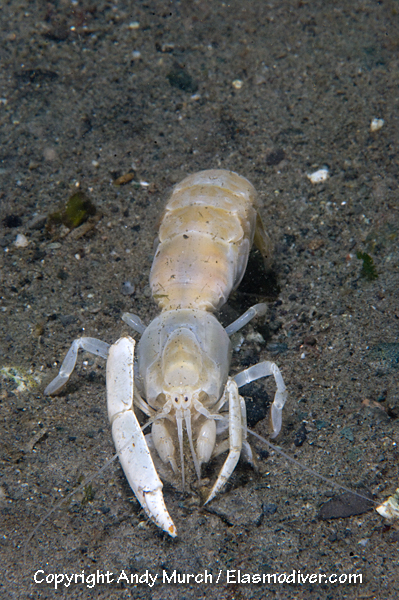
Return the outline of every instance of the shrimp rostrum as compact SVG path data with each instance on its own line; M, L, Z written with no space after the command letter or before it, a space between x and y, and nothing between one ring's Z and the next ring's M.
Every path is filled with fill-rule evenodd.
M73 342L57 376L45 390L45 394L54 394L64 385L73 371L80 348L107 359L107 390L108 412L117 453L130 485L148 516L161 528L172 536L176 536L176 528L164 504L161 481L156 470L149 446L159 459L175 472L180 468L184 490L185 450L191 455L197 477L201 478L201 465L226 450L227 456L206 501L210 501L220 492L235 468L241 453L249 462L253 462L252 450L247 440L245 401L239 394L240 387L262 377L273 375L277 388L270 412L271 437L276 437L281 429L283 408L287 394L279 368L273 362L263 361L233 376L229 376L231 353L230 336L256 316L266 314L266 304L256 304L225 329L213 315L227 300L229 295L239 284L245 271L251 246L254 241L266 260L270 250L270 243L257 209L255 188L244 178L227 170L208 170L189 176L176 186L166 206L159 230L158 244L150 274L150 284L153 296L162 312L146 327L138 316L126 312L121 318L141 335L134 363L134 340L129 337L122 338L111 346L95 338L82 337ZM135 409L142 411L149 418L142 429L137 419ZM151 433L144 435L142 430L151 426Z

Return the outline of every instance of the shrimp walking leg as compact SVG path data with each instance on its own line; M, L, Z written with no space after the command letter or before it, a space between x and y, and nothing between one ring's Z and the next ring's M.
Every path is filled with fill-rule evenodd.
M137 332L141 334L143 334L146 328L139 316L136 315L132 313L125 313L121 316L123 321Z
M239 388L260 378L273 375L276 383L277 388L270 412L270 422L272 431L271 436L273 438L277 437L281 429L282 423L282 410L287 398L287 391L280 370L275 363L268 361L263 361L239 373L233 378Z
M247 439L248 434L247 423L246 404L244 399L240 395L240 400L242 420L241 419L242 425L242 434L243 438L242 443L242 455L248 463L249 462L256 470L256 463L255 458L250 445Z
M248 434L247 422L246 409L246 404L244 398L240 397L241 418L242 436L242 446L241 455L245 460L251 464L253 468L257 468L255 457L252 450L251 446L247 440ZM229 450L230 443L228 439L220 443L215 447L213 451L212 456L217 456L228 450ZM219 433L222 433L222 428L219 428ZM220 415L224 422L226 419ZM216 418L215 414L213 417ZM209 424L211 421L208 421Z
M234 380L228 379L226 386L225 392L228 398L229 408L229 451L228 455L216 481L206 502L207 503L212 500L223 487L233 472L239 459L242 447L242 435L243 431L242 415L242 411L238 387Z
M267 305L264 303L260 303L251 307L242 315L236 320L225 328L226 333L230 336L236 332L243 327L254 318L258 316L262 316L266 314L267 309Z
M51 395L59 391L62 387L67 382L75 367L79 349L82 349L94 355L99 356L105 359L107 358L110 345L107 343L95 338L86 337L82 337L74 340L64 359L58 375L51 381L44 391L44 395Z

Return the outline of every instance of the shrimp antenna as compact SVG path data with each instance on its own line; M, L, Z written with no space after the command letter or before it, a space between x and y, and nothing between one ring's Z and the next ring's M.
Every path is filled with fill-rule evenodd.
M309 467L305 465L301 462L295 459L282 450L277 446L268 441L267 439L255 432L250 429L247 429L248 432L260 441L266 445L278 454L284 457L288 461L298 467L308 472L313 475L319 479L332 486L343 490L351 494L368 501L369 502L378 505L379 503L370 498L363 494L358 493L347 487L341 484L337 483L329 477L326 477Z

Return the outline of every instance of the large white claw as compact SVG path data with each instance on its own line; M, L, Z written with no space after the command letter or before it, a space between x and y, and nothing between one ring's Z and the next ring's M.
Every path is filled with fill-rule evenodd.
M113 440L124 472L132 489L141 505L150 519L166 532L174 538L177 534L176 528L165 506L162 491L162 483L157 473L143 433L134 411L133 400L134 370L133 366L135 341L130 337L123 337L110 347L107 362L107 399L109 419L111 423Z

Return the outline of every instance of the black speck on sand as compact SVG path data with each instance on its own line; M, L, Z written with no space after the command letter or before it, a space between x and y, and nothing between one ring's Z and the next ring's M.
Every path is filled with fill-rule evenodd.
M246 356L277 361L290 392L278 445L308 466L346 486L371 493L380 503L398 487L398 369L375 369L369 348L398 341L398 226L398 156L399 10L397 2L300 0L211 2L117 1L48 2L8 0L0 8L1 47L0 96L1 139L0 187L1 305L0 366L24 368L40 378L40 386L21 393L10 379L2 380L0 404L1 491L0 498L0 597L9 599L82 598L186 598L314 600L368 598L388 600L399 597L397 530L372 510L361 515L325 521L316 519L320 506L338 492L255 443L260 465L259 474L242 463L234 475L230 486L257 509L223 519L229 488L223 497L223 512L215 499L212 512L205 509L191 484L185 497L170 485L164 487L165 500L179 533L173 541L145 519L116 461L91 484L95 499L86 503L81 493L50 515L23 552L24 541L43 515L84 478L100 468L114 452L106 412L104 365L100 359L82 355L69 385L59 397L45 398L42 392L73 339L86 334L112 343L128 330L119 317L127 309L149 322L158 312L147 288L154 240L164 201L172 186L189 173L209 168L227 168L246 176L259 191L260 212L275 246L273 268L282 291L269 308L271 342L287 351L270 355L263 346L248 341L234 357L232 372L247 366ZM83 235L48 234L40 217L62 208L78 186L90 196L102 218ZM240 570L242 574L313 574L362 575L362 583L269 583L227 581L227 570ZM113 573L113 582L58 584L33 581L38 569L46 574ZM163 571L170 576L175 569L182 574L212 573L214 582L162 583ZM379 276L372 282L361 277L357 250L371 255ZM121 573L141 575L158 575L156 584L116 582ZM331 177L314 186L306 175L327 165ZM301 448L294 445L295 435L305 421L307 437ZM133 171L134 181L116 188L112 180ZM372 133L369 125L374 118L385 119L384 127ZM30 241L25 248L12 244L20 232ZM136 285L133 297L122 294L126 280ZM272 380L262 384L270 396L275 392ZM255 429L266 435L266 421L260 421ZM205 475L216 476L211 464Z

